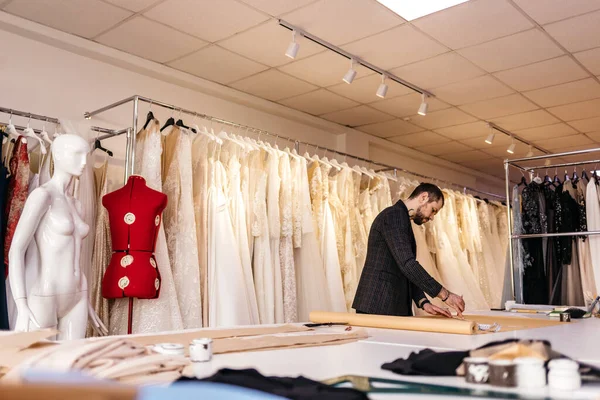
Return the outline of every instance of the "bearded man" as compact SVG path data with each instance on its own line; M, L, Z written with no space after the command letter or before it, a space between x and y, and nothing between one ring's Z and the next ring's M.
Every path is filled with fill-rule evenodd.
M425 295L426 292L432 298L437 297L456 310L460 318L465 307L463 297L449 291L427 273L416 259L416 243L411 224L411 220L418 225L431 221L444 205L443 192L435 185L427 183L421 183L405 202L399 201L394 205L383 210L374 220L369 235L367 255L352 307L359 313L400 316L413 316L411 300L420 308L431 315L441 315L451 318L451 312L447 309L441 308L432 304Z

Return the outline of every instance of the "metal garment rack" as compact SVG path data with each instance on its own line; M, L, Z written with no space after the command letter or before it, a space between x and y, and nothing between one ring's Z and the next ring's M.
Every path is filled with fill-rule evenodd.
M504 161L507 205L507 212L509 243L509 253L511 273L511 282L513 293L513 298L516 298L514 275L514 265L513 240L554 237L562 237L569 236L573 237L580 236L600 235L600 231L571 232L533 234L522 234L514 235L512 221L512 202L510 196L510 191L509 168L512 167L516 168L523 172L532 172L542 169L548 169L573 166L574 167L581 165L596 164L600 163L600 159L577 162L571 162L554 164L548 163L543 165L528 167L524 167L516 163L547 160L555 158L600 153L600 148L589 149L560 153L555 153L538 156L514 159Z
M387 171L391 170L398 171L418 177L435 181L473 192L503 200L504 196L468 187L451 182L441 180L401 168L385 164L332 149L301 141L256 128L200 113L139 95L135 95L128 98L124 99L91 112L86 112L84 115L86 119L90 119L94 116L128 103L133 102L133 118L131 127L123 129L119 131L113 131L101 128L91 128L108 134L97 139L105 138L127 133L126 172L126 180L129 173L133 175L133 168L135 157L135 146L136 140L135 135L131 132L137 132L137 123L139 112L139 103L142 102L147 104L154 105L191 116L258 133L267 135L278 139L282 139L294 144L295 148L299 153L299 145L303 145L315 148L317 152L319 149L339 155L345 158L351 158L366 163L382 167L379 171Z

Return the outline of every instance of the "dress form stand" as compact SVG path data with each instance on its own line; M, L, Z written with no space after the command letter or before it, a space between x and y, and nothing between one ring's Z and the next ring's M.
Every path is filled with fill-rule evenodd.
M8 257L11 268L9 276L9 281L17 309L16 331L30 331L32 327L45 328L58 328L58 340L80 339L85 337L88 316L92 318L93 325L103 334L108 332L90 306L88 299L86 275L80 270L81 241L87 236L89 228L81 216L81 205L69 192L74 177L79 177L83 172L90 147L84 139L76 135L65 134L60 136L53 142L52 151L54 162L54 175L49 181L33 191L27 199L14 234Z
M138 175L131 175L125 185L121 188L104 196L102 202L108 212L113 250L113 254L102 281L102 296L108 299L129 297L128 320L128 334L132 334L133 304L133 298L148 299L158 298L160 292L161 280L154 253L161 220L161 215L167 204L167 196L162 193L148 187L144 178Z

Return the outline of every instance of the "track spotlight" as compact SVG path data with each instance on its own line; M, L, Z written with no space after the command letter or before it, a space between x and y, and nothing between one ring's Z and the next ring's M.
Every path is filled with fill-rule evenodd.
M418 113L420 115L424 116L427 114L428 106L428 105L426 101L426 97L425 93L422 93L422 102L419 108Z
M348 84L351 84L355 78L357 74L357 72L354 68L354 59L351 59L350 62L350 68L343 78L343 81Z
M495 133L493 132L491 132L488 136L485 141L485 143L492 145L494 140L495 136Z
M388 86L385 83L385 78L386 78L384 74L381 75L382 79L382 83L379 86L378 91L377 89L376 96L377 96L381 98L385 98L386 95L388 90Z
M511 145L508 147L507 152L507 153L511 154L515 154L514 153L516 147L516 143L515 145L514 140L513 138Z
M532 157L534 155L533 150L531 145L529 145L529 150L527 154L526 153L526 157Z
M285 55L291 59L295 59L298 53L299 49L299 43L296 42L296 30L292 30L292 41L289 45L286 51Z

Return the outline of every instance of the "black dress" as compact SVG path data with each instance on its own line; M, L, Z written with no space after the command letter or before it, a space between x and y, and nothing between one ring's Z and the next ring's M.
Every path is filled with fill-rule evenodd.
M545 241L541 238L531 238L527 239L523 239L523 261L524 265L523 288L523 296L525 304L546 304L548 301L548 283L544 258L544 248ZM523 189L522 196L522 205L523 209L522 222L524 234L538 234L547 232L547 224L545 211L545 198L543 185L532 182Z
M3 162L0 162L0 211L0 236L0 243L4 243L4 239L6 231L6 216L3 211L5 207L7 197L8 181L8 171ZM9 323L7 305L7 300L6 285L4 279L0 283L0 330L9 330ZM5 267L3 262L0 262L0 277L4 278L5 274ZM0 260L4 260L4 246L0 244ZM2 141L0 138L0 156L2 153Z

